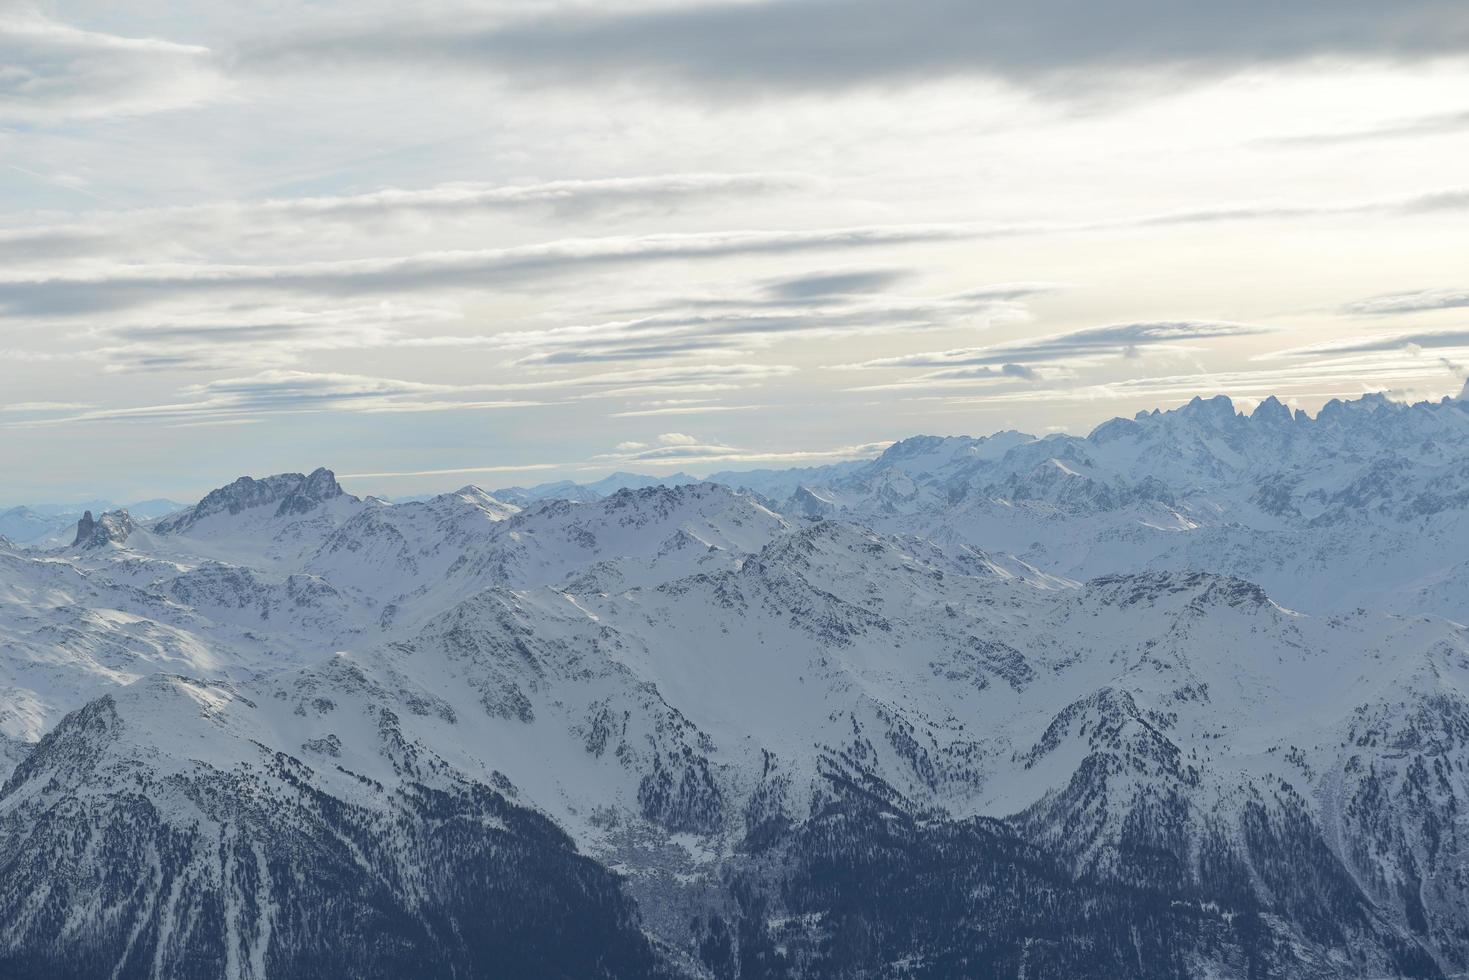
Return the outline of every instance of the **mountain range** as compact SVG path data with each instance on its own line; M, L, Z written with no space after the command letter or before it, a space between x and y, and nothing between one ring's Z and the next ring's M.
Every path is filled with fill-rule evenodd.
M395 502L347 494L329 470L239 479L163 515L108 509L73 517L56 547L0 543L0 976L907 978L989 977L1447 977L1469 971L1469 470L1469 400L1403 404L1370 394L1308 415L1270 398L1245 415L1222 396L1105 423L1086 436L910 437L870 460L812 468L480 490Z

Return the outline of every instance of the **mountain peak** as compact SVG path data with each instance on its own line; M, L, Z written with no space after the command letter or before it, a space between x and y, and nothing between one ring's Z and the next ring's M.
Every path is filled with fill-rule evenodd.
M1250 415L1251 421L1265 422L1276 424L1290 423L1293 419L1292 411L1275 396L1271 395L1259 403Z
M277 510L277 517L308 512L324 501L343 496L344 492L332 471L323 467L318 467L303 479L280 503Z
M966 446L972 441L969 437L957 436L915 435L898 441L887 447L877 459L881 462L892 462L931 454L944 449Z
M170 533L183 530L206 518L219 514L236 515L246 510L274 505L276 517L307 513L323 502L345 495L331 470L320 466L309 474L285 473L257 479L243 475L231 483L210 492L195 505L159 523L155 529L161 533Z
M1188 403L1177 410L1178 415L1186 417L1195 417L1222 420L1233 419L1236 415L1236 411L1233 401L1226 395L1221 394L1206 399L1200 396L1194 396Z
M112 544L123 544L135 528L136 524L126 510L105 512L95 519L88 509L77 523L77 531L72 547L94 548Z

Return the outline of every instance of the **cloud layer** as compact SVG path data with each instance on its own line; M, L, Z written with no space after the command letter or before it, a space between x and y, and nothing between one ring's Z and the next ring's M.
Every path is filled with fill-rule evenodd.
M376 62L453 64L533 81L577 85L608 78L675 84L718 91L817 90L973 74L997 77L1067 95L1081 94L1075 80L1085 74L1094 83L1150 71L1201 74L1332 57L1391 61L1463 55L1469 51L1469 11L1452 0L1405 0L1391 4L1359 0L1301 0L1291 3L1243 0L1230 4L1136 0L1099 4L1060 0L913 0L897 5L880 0L744 0L605 12L576 9L512 20L450 16L420 18L370 30L343 27L330 33L281 39L244 48L243 62L258 65Z
M118 473L157 481L117 496L192 495L224 472L330 465L342 472L397 474L392 492L442 489L438 477L460 468L582 477L601 467L705 467L816 458L917 432L1075 429L1200 392L1316 398L1375 389L1436 396L1464 385L1465 233L1469 9L1457 0L1203 3L952 0L612 0L606 3L355 2L0 3L0 459L21 460L0 490L20 503L64 492L100 496Z

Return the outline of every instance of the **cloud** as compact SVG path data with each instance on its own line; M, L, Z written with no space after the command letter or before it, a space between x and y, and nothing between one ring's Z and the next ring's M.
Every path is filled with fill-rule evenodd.
M823 300L855 294L880 292L911 276L911 271L899 269L857 270L817 272L768 282L764 292L777 301Z
M518 365L578 364L614 360L640 360L719 351L736 352L793 338L842 337L881 333L885 335L960 326L985 327L1028 320L1030 312L1020 300L1057 290L1058 286L1046 283L1015 283L930 298L879 297L841 293L821 296L819 303L803 299L784 309L757 297L749 308L740 308L737 300L725 300L722 313L668 312L635 319L503 333L488 342L492 346L535 349L514 362ZM705 304L695 299L687 304L696 310Z
M977 366L999 366L1002 373L1023 378L1028 362L1044 362L1083 358L1127 356L1142 348L1163 346L1176 347L1191 341L1253 335L1267 332L1267 328L1236 323L1212 321L1164 321L1116 324L991 346L918 353L875 359L843 367L868 368L955 368Z
M816 450L763 451L742 449L716 442L696 440L693 444L670 447L647 448L642 443L621 443L614 452L596 455L590 460L568 463L541 463L518 465L477 466L437 469L340 474L342 479L396 478L553 470L575 470L605 472L608 468L630 463L652 469L697 464L760 462L785 463L820 462L874 457L890 446L890 442L859 444Z
M153 39L130 38L78 29L48 18L32 3L12 3L0 6L0 118L32 123L58 122L66 119L138 114L199 104L220 97L226 85L206 48Z
M316 352L377 349L453 349L497 351L513 356L508 366L548 368L686 358L702 354L730 356L793 338L849 336L960 326L977 327L1024 321L1030 315L1021 300L1060 288L1048 283L1009 283L933 298L878 297L868 294L836 295L783 308L766 298L766 284L757 284L746 309L734 298L724 300L719 313L697 312L703 299L671 299L670 305L692 307L695 311L672 311L633 319L494 332L446 333L435 325L461 320L458 308L425 301L383 301L354 306L306 310L268 299L219 312L202 303L199 312L158 312L149 320L128 311L112 314L128 320L96 325L70 335L76 356L101 361L109 372L238 370L243 366L285 368Z
M292 63L315 70L329 64L390 62L422 67L459 66L531 82L587 86L620 79L729 93L827 89L968 75L995 77L1051 91L1076 92L1069 81L1084 77L1090 87L1152 73L1181 79L1320 58L1389 61L1463 55L1469 48L1469 11L1454 0L1314 0L1179 4L1170 0L1127 0L1101 5L1062 0L911 0L898 6L884 0L731 1L604 12L579 6L507 21L465 15L416 17L364 31L343 24L335 30L254 45L240 52L241 63L270 71Z
M890 442L842 446L824 450L761 451L738 447L714 440L685 437L691 441L630 451L620 450L592 457L595 465L673 466L680 467L702 464L720 464L754 462L794 463L876 457Z
M929 371L893 382L858 386L846 389L855 392L869 392L914 389L969 388L981 385L990 386L1008 382L1025 382L1029 383L1048 382L1074 376L1074 372L1067 368L1037 367L1015 363L1006 363L998 366L981 365Z
M563 218L595 213L620 213L651 208L665 209L690 200L741 197L812 189L818 181L800 173L691 173L558 181L506 186L471 183L446 184L418 190L388 189L357 195L273 200L257 204L231 206L236 209L297 220L316 218L334 219L436 214L458 216L477 211L496 212L532 209L553 211Z
M406 345L414 342L408 326L422 327L458 317L457 312L431 306L384 302L362 306L308 311L298 309L266 307L242 310L222 316L217 312L163 316L156 319L90 327L70 336L76 357L100 361L108 373L234 370L249 367L285 367L310 353Z
M1469 128L1469 111L1465 111L1413 117L1386 122L1376 126L1345 130L1269 138L1259 141L1262 145L1289 147L1327 146L1455 133Z
M340 474L339 478L343 480L377 478L411 478L435 476L534 472L561 468L561 464L547 463L532 464L464 467L403 471L390 471Z
M411 413L539 407L548 403L543 400L525 400L524 395L558 395L578 399L622 398L652 393L734 391L795 373L793 366L768 364L708 364L666 368L636 369L533 381L474 384L425 383L353 374L274 369L182 387L177 402L101 409L13 423L7 426L108 422L169 422L239 420L268 415L331 411L367 413Z
M1137 377L1097 384L984 393L977 395L938 395L928 399L958 406L993 407L1041 401L1057 404L1125 400L1148 404L1183 401L1202 393L1220 393L1256 400L1272 395L1304 399L1355 397L1371 391L1444 390L1446 384L1457 388L1464 373L1442 359L1414 356L1410 351L1401 351L1395 356L1384 355L1325 357L1284 367Z
M519 387L527 389L550 388L578 388L587 389L579 398L627 397L647 394L704 393L732 391L761 384L769 380L792 376L798 372L794 366L775 364L735 363L731 364L697 364L621 370L547 381L519 383Z
M1418 331L1376 335L1329 341L1282 350L1263 355L1262 359L1310 357L1396 351L1415 353L1425 349L1469 348L1469 329L1448 329L1432 331Z
M323 235L360 236L395 231L423 221L460 222L488 215L525 213L546 214L558 219L623 218L641 212L670 212L699 204L810 190L819 183L813 177L792 173L687 173L519 184L451 183L416 189L387 188L362 194L222 202L146 209L91 211L67 223L0 231L0 259L29 263L131 252L143 241L189 254L242 244L257 248L316 239Z
M30 401L5 404L0 404L0 413L37 413L63 411L71 411L93 407L90 403L49 401Z
M426 412L534 407L538 402L483 397L504 391L501 386L433 384L349 374L274 370L183 387L179 401L141 406L105 408L13 424L38 425L98 422L184 423L242 421L266 415L338 411L370 413Z
M0 230L0 257L14 264L105 256L133 251L145 239L193 255L226 245L264 246L315 240L325 233L365 235L398 229L413 221L462 221L474 216L546 210L561 218L618 217L637 211L670 211L697 203L810 190L820 185L819 179L799 173L752 172L748 173L692 173L508 185L453 183L414 189L386 189L354 195L272 199L256 202L227 201L148 209L91 211L68 223ZM1469 210L1469 190L1453 187L1393 198L1314 204L1269 202L1199 208L1088 221L1002 224L973 222L931 223L922 227L928 238L990 239L1246 221L1290 220L1359 215L1407 216ZM913 276L911 270L896 269L823 270L764 283L770 300L785 304L881 290Z
M671 357L715 353L735 354L741 352L738 344L722 338L688 338L665 343L639 344L627 344L597 348L571 348L526 355L511 362L513 366L547 366L580 365L610 362L659 360Z
M560 240L541 244L496 249L423 253L404 257L314 262L285 265L171 264L116 266L105 270L0 278L0 312L16 315L83 315L187 297L265 293L346 296L408 292L427 289L479 289L489 286L507 287L538 279L640 263L676 260L705 260L754 255L775 255L962 239L973 234L972 227L933 224L858 227L801 231L751 231L652 235Z
M609 418L626 418L693 415L719 413L754 411L771 407L766 405L730 404L719 404L701 401L696 403L672 405L628 410L610 413Z
M1353 315L1366 316L1392 315L1469 307L1469 289L1427 289L1384 294L1355 301L1342 306L1342 312Z
M658 442L665 446L682 446L697 445L699 440L692 436L686 434L675 432L670 432L658 435Z
M746 231L568 239L500 249L425 253L403 257L276 265L169 264L117 267L99 272L18 275L0 279L0 309L15 315L80 315L181 296L260 292L341 296L437 289L505 288L564 275L634 264L844 250L907 244L1251 220L1274 220L1371 213L1414 214L1469 209L1469 191L1450 189L1396 199L1317 206L1267 205L1194 210L1078 223L1004 225L964 222L866 226L798 231ZM869 293L903 277L897 270L878 270L861 273L819 273L766 284L766 301L795 305ZM1019 284L955 299L1012 299L1054 288L1053 284ZM781 318L772 318L769 329L779 329Z

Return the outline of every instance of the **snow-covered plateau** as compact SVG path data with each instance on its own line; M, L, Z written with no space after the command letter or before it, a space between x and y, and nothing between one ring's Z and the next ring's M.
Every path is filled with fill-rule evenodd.
M487 492L477 487L398 504L346 494L330 471L239 479L166 516L91 512L29 545L0 543L0 977L458 978L1449 977L1469 972L1469 589L1469 400L1400 404L1372 394L1306 415L1270 398L1246 416L1224 397L1104 423L1088 436L911 437L867 461L804 470L640 477Z

